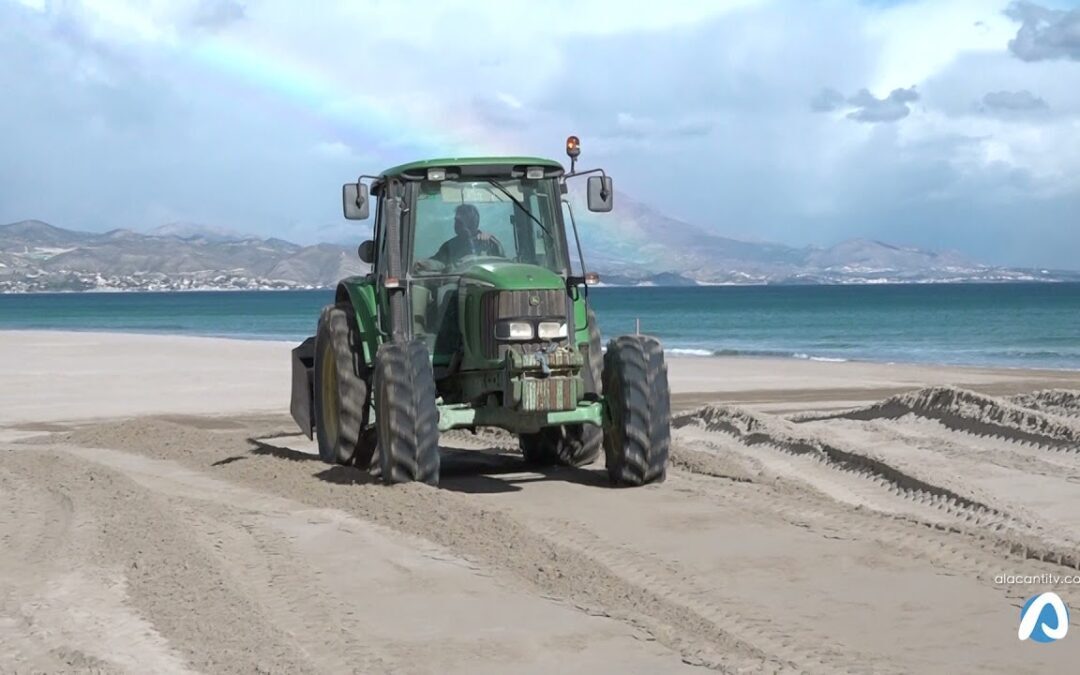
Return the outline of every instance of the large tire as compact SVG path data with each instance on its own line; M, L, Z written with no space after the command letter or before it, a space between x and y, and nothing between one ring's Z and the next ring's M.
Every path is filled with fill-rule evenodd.
M583 424L571 424L560 427L547 427L535 433L527 433L519 435L519 444L526 461L531 464L542 466L554 464L577 467L591 464L599 455L602 444L602 431L600 427ZM602 364L601 337L598 323L590 306L587 310L589 329L589 345L585 358L584 379L587 394L598 399L601 392L601 374Z
M364 361L359 332L352 307L347 304L325 306L319 320L315 348L313 388L316 433L320 458L327 462L346 465L353 464L363 469L369 468L375 445L374 433L369 427L370 394L369 381L370 369Z
M440 460L438 448L439 436L435 385L429 356L424 341L417 340L408 342L387 342L380 346L377 354L374 374L379 467L381 480L388 484L410 482L414 481L437 485L439 480Z
M607 412L603 437L607 468L612 482L617 485L637 486L661 480L665 477L670 445L670 398L666 365L661 345L655 338L644 336L621 336L610 341L604 358L603 383Z

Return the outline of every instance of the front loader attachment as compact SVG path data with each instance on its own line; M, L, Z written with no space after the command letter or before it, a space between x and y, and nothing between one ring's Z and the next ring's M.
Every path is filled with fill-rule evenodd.
M291 351L292 386L290 410L293 418L301 430L310 440L313 436L314 416L313 373L315 350L315 337L309 337Z

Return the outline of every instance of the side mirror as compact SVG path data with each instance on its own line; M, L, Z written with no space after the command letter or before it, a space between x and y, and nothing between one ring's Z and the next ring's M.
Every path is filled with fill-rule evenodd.
M613 186L612 179L607 176L590 176L587 180L587 205L589 210L595 212L610 212L613 207Z
M368 218L369 214L369 203L368 186L360 182L343 184L343 209L345 218L351 220L364 220Z
M371 264L374 259L375 246L373 240L367 240L360 244L358 248L358 255L361 261L365 263Z

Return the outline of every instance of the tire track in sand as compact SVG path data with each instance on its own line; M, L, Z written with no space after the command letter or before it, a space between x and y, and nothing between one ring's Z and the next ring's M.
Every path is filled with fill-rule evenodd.
M1080 569L1080 553L1072 541L1049 535L1046 528L1033 518L995 503L990 495L968 488L962 492L932 482L854 448L845 447L799 431L796 425L779 418L730 407L709 406L676 418L674 425L681 429L699 428L734 442L727 449L745 454L792 479L818 486L833 497L922 522L931 527L943 527L978 540L988 541L993 549L1009 550L1013 555L1074 570ZM869 494L851 481L863 481L880 494ZM902 500L900 508L883 497ZM763 450L782 460L769 462L769 454L762 455Z
M432 541L470 559L510 573L542 595L556 598L592 613L609 616L644 630L692 663L717 669L749 672L787 670L794 672L824 661L830 663L829 671L845 670L860 661L824 657L815 646L766 642L764 649L743 639L746 621L703 604L653 587L657 577L620 574L572 543L550 538L551 531L538 532L507 514L453 492L413 484L391 488L370 484L368 477L352 468L330 467L318 475L333 482L315 480L305 468L324 466L313 462L307 466L294 455L284 455L289 458L260 463L235 461L218 465L214 473L230 481L323 508L338 509L404 533ZM165 435L169 430L142 428L139 437ZM223 435L206 432L205 445L219 445ZM219 449L210 462L207 456L199 463L203 467L223 459ZM158 420L142 422L149 427L163 425ZM297 470L281 472L283 464Z
M986 576L1009 561L1007 552L959 538L951 529L852 508L807 491L750 480L723 480L674 470L667 484L638 491L610 491L591 485L574 485L574 480L595 481L580 472L554 472L570 481L551 480L515 489L513 477L494 479L456 471L464 483L511 490L486 496L454 494L454 477L444 480L447 490L432 490L422 486L383 487L370 484L369 477L351 468L323 466L300 453L264 443L249 449L241 433L195 433L153 420L139 420L123 427L137 439L185 435L184 453L177 454L132 442L135 451L163 457L174 456L186 465L225 480L300 501L314 507L338 509L413 536L421 536L491 568L509 573L539 594L551 596L592 613L609 615L644 629L692 662L726 670L865 671L868 663L884 669L892 661L843 642L841 632L828 639L828 630L812 641L814 616L795 622L780 615L773 627L759 617L762 608L733 601L729 587L707 583L698 562L649 549L660 537L687 536L651 519L639 533L610 532L611 513L599 514L594 507L610 500L631 508L620 520L661 513L647 505L659 498L667 505L685 504L712 523L731 520L744 529L761 519L763 531L775 531L780 539L813 543L822 553L834 548L873 552L887 564L880 572L886 578L897 563L929 579L971 575L985 587L993 586ZM574 513L543 521L545 511L559 506ZM258 435L273 434L273 427L259 425ZM85 437L111 436L104 427ZM994 587L988 596L995 599L1007 591ZM753 580L752 569L732 572ZM496 462L487 468L507 474ZM811 539L791 537L798 532L808 533Z
M490 603L492 578L439 544L395 531L393 545L365 536L376 526L350 517L330 504L301 504L281 495L255 491L162 461L108 449L57 445L43 447L115 469L169 503L197 545L217 561L224 585L251 602L253 613L278 630L310 670L325 672L462 672L453 662L472 664L464 672L502 672L524 668L546 673L560 665L549 656L562 651L530 646L541 654L521 652L521 638L501 640L483 637L492 632ZM573 648L558 631L551 638L582 654L582 669L607 655L609 667L619 669L634 665L658 673L686 668L669 652L634 643L617 623L564 608L531 595L527 601L495 611L498 615L520 611L523 621L539 619L566 632L590 636L587 642ZM382 552L387 563L380 569L356 566L356 554L390 545L392 550ZM293 460L272 462L305 476L307 481L346 495L359 488L323 484L303 472L304 465ZM440 624L456 626L459 634L442 641L423 637ZM434 566L452 571L425 581L410 573L418 565L424 573ZM457 613L441 612L447 591L457 593ZM328 556L324 562L296 556L296 548ZM396 493L407 501L403 491L372 486L375 496ZM385 606L388 612L353 612L357 606ZM528 628L496 629L514 638ZM496 597L523 597L516 593L496 591ZM347 576L363 594L351 593ZM724 663L741 662L736 653ZM323 540L308 548L312 536ZM289 477L273 470L272 476Z
M282 636L260 623L258 615L228 590L210 563L185 535L186 524L150 494L114 472L47 449L9 451L2 448L5 469L25 486L24 495L56 493L70 506L71 526L67 530L16 503L13 513L20 527L36 528L43 523L49 540L61 537L59 545L50 546L47 561L31 551L4 548L5 593L20 620L11 630L25 649L15 662L30 671L76 668L131 672L249 671L253 668L310 672L301 660L293 658ZM206 616L207 622L191 621L190 616Z
M1030 408L1002 399L955 387L936 386L892 397L873 405L829 414L808 414L795 416L794 422L822 421L832 419L870 420L877 419L896 419L910 414L936 420L951 430L981 437L999 438L1068 453L1080 453L1080 422L1071 417L1061 416ZM1036 402L1043 401L1045 397L1035 397Z

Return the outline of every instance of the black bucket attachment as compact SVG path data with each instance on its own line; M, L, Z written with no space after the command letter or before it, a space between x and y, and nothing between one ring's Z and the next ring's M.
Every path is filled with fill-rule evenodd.
M291 351L292 377L292 385L290 409L292 416L302 431L309 439L313 438L314 414L313 379L313 373L315 349L315 337L309 337Z

